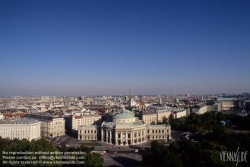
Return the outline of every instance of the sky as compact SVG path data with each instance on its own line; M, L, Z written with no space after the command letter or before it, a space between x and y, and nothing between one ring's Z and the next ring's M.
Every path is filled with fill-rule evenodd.
M82 96L89 95L128 95L131 87L134 95L154 95L191 94L241 93L250 91L250 0L244 0L144 0L45 0L0 0L0 96L16 96L43 95L59 96L64 95Z

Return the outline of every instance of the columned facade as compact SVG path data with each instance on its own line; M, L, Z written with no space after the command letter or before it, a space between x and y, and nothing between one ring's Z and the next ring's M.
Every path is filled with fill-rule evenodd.
M89 126L82 126L78 128L79 134L78 139L84 140L97 139L97 138L103 142L114 145L122 146L135 145L143 143L149 140L164 140L171 139L171 130L169 125L146 125L143 121L136 118L132 112L124 109L114 114L112 122L103 122L100 129L95 125Z

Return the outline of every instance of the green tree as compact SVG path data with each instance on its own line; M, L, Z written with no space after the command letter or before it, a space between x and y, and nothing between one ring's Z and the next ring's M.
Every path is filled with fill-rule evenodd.
M164 116L162 120L163 125L164 124L168 124L168 119Z
M28 154L31 156L37 158L35 159L31 158L25 160L27 161L35 161L39 160L40 154L36 154L35 153L40 151L43 152L51 152L58 151L58 150L54 145L43 138L42 138L38 140L37 141L33 140L31 142L25 139L19 140L20 139L9 140L8 144L6 146L6 139L0 139L1 142L0 143L3 143L5 147L2 147L2 145L0 145L1 149L1 154L3 151L8 152L29 152L33 152L34 154ZM41 166L41 164L32 164L32 166ZM48 166L60 166L62 165L52 164ZM2 162L2 158L1 161L1 165L3 165ZM18 156L22 156L20 153ZM30 165L26 165L24 166L28 166ZM22 161L26 161L24 160L22 160ZM23 156L25 155L24 153Z
M182 162L179 156L176 154L172 152L168 152L170 153L164 154L164 166L178 167L182 167L182 165L183 167Z
M151 125L155 125L156 124L153 120L153 122L151 122Z
M104 166L104 162L103 158L100 154L96 153L86 153L85 156L85 162L84 166L89 166L98 167L102 167Z
M172 114L170 114L168 119L171 126L172 126L172 125L174 122L174 115Z

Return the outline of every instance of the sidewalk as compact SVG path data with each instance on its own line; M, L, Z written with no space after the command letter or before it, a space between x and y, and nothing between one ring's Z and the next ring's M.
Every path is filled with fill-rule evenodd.
M148 141L144 143L136 145L130 145L126 146L122 145L116 145L110 144L103 142L99 141L95 141L102 145L103 146L95 146L95 151L102 151L106 150L119 151L128 151L132 150L139 149L146 147L150 147L149 144L152 141Z

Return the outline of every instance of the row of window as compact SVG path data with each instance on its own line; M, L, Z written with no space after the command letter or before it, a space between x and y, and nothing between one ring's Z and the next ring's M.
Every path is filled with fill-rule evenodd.
M86 130L83 132L88 133L96 133L96 130ZM80 131L79 129L79 133L82 133L81 129Z
M87 121L96 121L101 119L99 118L97 119L78 119L77 122L82 121L80 122L84 121L82 122Z
M11 137L11 139L17 138L20 139L24 139L24 137ZM25 138L29 140L29 136L28 138Z
M151 133L164 133L164 130L151 130ZM150 130L148 130L148 133L150 133ZM168 134L168 129L167 132Z
M62 128L62 125L58 126L54 126L54 128L60 128L58 127Z
M94 122L92 121L90 122L80 122L74 123L75 125L78 124L78 125L81 124L92 124Z
M15 134L9 134L7 135L14 136L26 136L31 134L17 134L19 135Z
M29 131L25 130L27 131L2 131L6 133L10 132L17 133L28 133L26 132L30 133L32 131L28 130Z
M22 133L34 131L37 131L37 129L29 130L11 130L3 129L5 130L1 130L1 132L11 132Z
M121 136L124 138L126 138L126 136L125 134L120 135L122 134L118 134L118 138L121 138ZM138 134L139 137L144 135L143 131L142 133L138 133ZM137 137L137 134L135 133L134 132L134 137ZM131 134L127 134L129 135L127 137L130 138L131 138Z
M164 136L153 136L152 139L164 139ZM150 138L149 136L148 138Z
M88 138L89 140L94 139L98 139L95 137L84 137L82 139L86 138L85 139L87 140Z
M33 127L10 127L8 128L15 129L29 129Z

